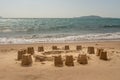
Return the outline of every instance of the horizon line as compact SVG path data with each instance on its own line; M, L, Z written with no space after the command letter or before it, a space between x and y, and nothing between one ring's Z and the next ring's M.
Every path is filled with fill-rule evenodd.
M0 16L0 18L77 18L86 17L93 16L97 16L103 18L120 18L120 17L109 17L96 15L87 15L85 16L81 16L69 17L6 17Z

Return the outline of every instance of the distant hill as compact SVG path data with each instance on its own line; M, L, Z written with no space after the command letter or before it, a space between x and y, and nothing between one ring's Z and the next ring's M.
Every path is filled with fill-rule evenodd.
M76 17L76 18L85 19L102 19L102 17L93 15L89 16Z
M2 18L1 15L0 18Z

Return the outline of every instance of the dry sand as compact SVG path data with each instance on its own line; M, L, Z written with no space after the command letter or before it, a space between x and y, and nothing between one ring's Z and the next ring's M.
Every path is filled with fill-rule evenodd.
M37 44L14 44L0 45L0 80L120 80L120 41L113 41L109 42L90 42L84 43L86 42L74 43L55 43ZM29 47L27 46L32 46L35 48L36 52L34 53L39 54L41 54L37 52L37 47L40 46L44 46L45 50L48 51L48 50L51 51L53 45L56 46L58 46L58 48L62 48L66 45L68 45L70 46L70 50L74 50L67 53L63 53L62 55L68 55L70 54L74 56L74 58L77 57L80 52L78 51L74 51L76 47L76 45L82 45L84 53L85 51L86 53L86 48L89 46L93 46L96 48L98 47L103 48L108 51L108 58L111 60L106 61L100 60L99 57L94 54L90 54L88 55L89 57L88 64L86 65L79 64L75 59L74 64L76 64L72 67L68 67L64 65L63 67L55 67L53 61L45 61L44 64L41 64L41 62L33 62L32 66L28 67L23 67L19 64L22 62L16 60L17 58L17 52L19 49L23 49Z

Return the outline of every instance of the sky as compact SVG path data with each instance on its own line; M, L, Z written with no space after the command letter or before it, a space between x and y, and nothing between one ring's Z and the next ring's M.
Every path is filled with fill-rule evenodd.
M0 16L4 17L8 17L15 18L19 17L24 18L22 17L29 18L67 18L76 17L92 15L98 15L104 17L111 17L120 18L120 0L0 0Z

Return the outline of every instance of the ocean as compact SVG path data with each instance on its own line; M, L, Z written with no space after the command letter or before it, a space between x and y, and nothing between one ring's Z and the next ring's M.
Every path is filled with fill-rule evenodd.
M109 18L91 19L90 19L72 18L0 18L0 44L20 44L29 43L46 43L53 42L51 43L64 42L80 42L87 41L85 42L92 41L107 41L120 40L120 19L114 18Z

